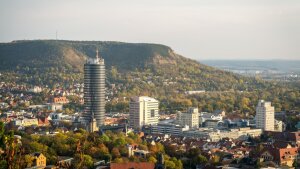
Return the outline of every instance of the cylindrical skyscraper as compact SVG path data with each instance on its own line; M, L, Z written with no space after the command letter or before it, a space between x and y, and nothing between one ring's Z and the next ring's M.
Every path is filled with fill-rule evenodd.
M84 64L84 113L83 115L85 123L87 125L88 130L93 131L95 131L95 125L98 127L104 125L105 107L105 68L104 59L98 57L98 49L97 51L96 58L88 58L86 64ZM92 123L96 121L96 124Z

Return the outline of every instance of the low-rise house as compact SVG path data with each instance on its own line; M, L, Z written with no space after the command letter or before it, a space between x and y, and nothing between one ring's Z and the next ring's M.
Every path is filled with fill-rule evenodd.
M49 126L50 124L50 123L47 117L43 117L45 118L38 118L38 126Z
M33 166L29 169L38 168L45 168L46 166L46 157L41 153L37 152L30 155L33 157Z
M17 126L25 126L23 127L28 126L38 126L38 119L36 118L25 118L23 119L15 119L13 122L14 125Z
M140 150L136 147L139 145L134 144L136 145L129 145L127 146L128 150L128 157L132 156L136 156L140 157L145 158L148 156L146 155L150 153L148 152L150 151Z
M63 104L68 103L68 101L66 97L54 97L52 101L54 103L58 103Z
M285 141L287 141L295 143L295 144L300 143L300 131L296 132L283 132L269 131L265 131L264 134L269 136L270 137L274 140Z
M287 166L292 167L294 162L297 158L298 152L298 148L292 147L282 148L270 147L266 147L261 153L260 157L265 161L263 162L272 161L281 166Z

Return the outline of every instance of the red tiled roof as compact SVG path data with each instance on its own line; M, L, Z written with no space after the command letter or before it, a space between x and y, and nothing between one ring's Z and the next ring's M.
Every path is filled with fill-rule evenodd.
M154 163L144 162L129 162L127 163L111 163L110 168L113 169L153 169L155 168L155 164Z
M266 134L271 136L273 139L278 140L289 141L293 141L295 142L300 141L300 132L281 132L269 131L265 131Z
M280 162L286 159L289 159L289 156L293 156L297 155L298 151L297 152L297 148L277 148L268 147L264 148L264 149L261 154L267 151L268 152L273 156L273 161L277 161Z

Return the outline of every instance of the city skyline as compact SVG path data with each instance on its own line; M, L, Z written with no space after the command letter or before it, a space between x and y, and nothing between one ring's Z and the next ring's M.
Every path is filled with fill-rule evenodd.
M198 60L213 59L278 59L299 60L300 49L297 45L300 41L299 14L300 2L295 0L285 1L274 0L260 1L223 1L219 0L207 1L168 1L132 1L131 3L119 1L91 1L87 2L79 1L54 1L50 2L31 0L25 2L17 0L8 2L0 1L0 8L1 14L0 19L3 24L0 30L0 42L28 39L52 39L83 40L116 41L139 43L157 43L169 46L178 53L186 57Z

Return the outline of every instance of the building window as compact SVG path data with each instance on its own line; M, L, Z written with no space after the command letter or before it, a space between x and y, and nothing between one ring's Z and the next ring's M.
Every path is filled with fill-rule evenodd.
M151 117L155 117L155 110L153 108L151 111Z

